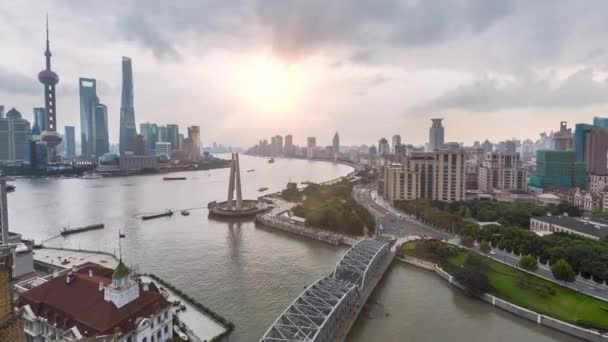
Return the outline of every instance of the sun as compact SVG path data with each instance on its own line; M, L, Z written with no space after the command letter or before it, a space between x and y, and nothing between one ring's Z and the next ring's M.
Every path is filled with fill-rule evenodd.
M270 114L285 114L294 110L298 104L301 91L301 78L297 66L287 64L283 62L275 57L268 55L260 55L249 58L240 65L237 71L237 86L239 94L245 105L256 112Z

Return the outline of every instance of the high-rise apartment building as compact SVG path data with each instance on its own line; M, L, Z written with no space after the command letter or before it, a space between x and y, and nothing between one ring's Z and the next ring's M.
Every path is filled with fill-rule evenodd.
M314 137L308 137L307 140L307 158L310 159L314 157L314 149L316 146L316 138Z
M271 137L271 153L273 156L277 156L282 154L283 152L283 138L281 135L277 135L273 137Z
M0 119L0 161L25 161L29 160L29 149L28 136L30 133L30 123L26 120L22 118L21 113L14 108L13 108L7 112L4 119Z
M527 174L521 163L519 153L513 152L494 152L490 153L486 153L482 164L478 170L478 189L489 193L494 190L511 191L520 191L524 192L528 190L527 181Z
M122 57L122 90L121 97L120 120L120 126L119 149L121 154L127 151L134 151L135 147L135 139L137 134L136 129L134 107L133 82L132 67L131 57Z
M530 186L538 188L551 188L560 187L565 188L578 187L582 189L586 188L586 163L577 161L577 157L574 151L539 150L536 157L537 169L536 174L530 177Z
M408 200L420 198L442 201L460 201L465 199L465 179L464 152L458 151L435 150L434 152L413 152L408 156L402 157L402 163L383 166L383 187L382 192L385 199L391 202L398 200Z
M444 144L444 128L442 125L442 118L432 118L432 125L429 130L429 151L433 151L437 149L441 149Z
M401 145L401 136L398 134L394 134L392 138L392 151L391 151L394 155L396 152L396 148Z
M385 138L381 138L378 143L378 155L386 155L390 154L390 146L387 139Z
M76 154L75 141L75 127L73 126L65 126L64 129L64 139L66 146L66 151L65 155L67 159L71 159L75 158Z

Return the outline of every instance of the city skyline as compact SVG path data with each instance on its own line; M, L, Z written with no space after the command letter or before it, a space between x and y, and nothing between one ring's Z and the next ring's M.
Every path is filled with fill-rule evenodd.
M298 137L311 133L326 137L335 129L342 131L345 145L374 140L398 126L404 142L423 143L426 139L422 129L429 118L439 116L451 123L446 141L478 140L535 137L558 116L563 120L578 122L595 115L601 115L607 107L603 78L605 54L598 43L605 32L605 26L591 9L606 5L580 7L574 3L559 4L554 15L570 11L586 18L556 31L578 39L569 45L543 30L552 39L540 39L529 14L541 10L533 4L509 2L500 6L469 5L480 12L473 17L480 26L471 28L461 22L464 32L448 33L437 27L438 36L423 36L434 31L420 23L402 27L385 8L366 1L360 1L358 8L346 12L347 23L357 38L359 26L351 17L361 18L361 23L381 24L386 15L385 31L426 29L418 36L408 32L392 52L385 39L378 39L377 46L354 41L337 31L338 14L345 4L338 1L322 17L322 37L311 35L309 18L323 6L314 1L305 9L303 22L290 29L271 12L264 16L264 9L294 13L294 8L287 4L280 8L255 2L251 13L242 13L244 22L251 27L237 44L226 37L234 27L201 27L188 16L188 11L214 14L221 18L232 18L233 3L211 8L185 1L171 15L184 20L180 28L172 20L162 19L173 40L146 23L129 22L127 15L132 8L129 4L121 6L111 3L99 7L89 20L96 25L87 25L82 21L65 19L77 17L85 9L60 2L40 4L28 1L7 6L0 14L9 23L25 12L41 20L20 20L19 29L7 24L6 49L13 52L0 69L3 80L0 90L8 108L15 107L24 113L42 105L34 80L39 64L39 46L34 43L42 39L41 23L47 10L51 13L54 36L55 69L63 76L57 90L60 124L78 125L77 79L83 76L98 79L98 93L108 107L110 140L117 143L121 92L119 59L123 55L133 57L136 122L163 122L169 107L174 114L174 123L184 127L190 124L204 126L218 115L225 117L206 135L210 141L235 140L234 145L249 146L257 139L250 131L273 127L269 133L288 130ZM285 72L299 86L284 98L295 98L292 109L283 114L261 111L250 97L258 75L244 72L248 79L232 79L235 73L259 67L280 79ZM527 67L518 66L519 56L500 48L490 52L483 44L501 37L510 48L515 44L507 29L517 23L521 25L522 56L530 59ZM436 8L423 4L412 9L395 3L384 4L405 17L428 12L441 17L456 5L448 1ZM546 40L556 42L544 55L537 51L533 43ZM146 8L153 19L161 15L157 3L149 3ZM86 52L101 46L104 52L92 57ZM453 20L461 20L469 14L456 10ZM202 40L213 44L194 44L193 35L200 35ZM453 60L442 60L445 49L450 49ZM465 62L471 50L476 54L475 63ZM473 123L484 130L467 131ZM142 32L153 32L152 38L146 40ZM239 83L250 85L246 95ZM321 96L332 88L335 96ZM476 92L484 92L485 96L472 98ZM282 82L261 85L271 88ZM456 49L454 43L469 49ZM592 32L581 33L592 26ZM428 45L419 43L428 38Z

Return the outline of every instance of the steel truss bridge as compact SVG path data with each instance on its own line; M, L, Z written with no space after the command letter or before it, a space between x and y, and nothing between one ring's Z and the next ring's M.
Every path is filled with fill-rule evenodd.
M333 341L335 332L343 322L343 319L353 313L358 305L364 304L359 302L361 295L365 293L365 300L371 291L370 278L382 276L391 255L389 243L383 241L365 238L350 248L338 263L335 270L331 275L322 277L303 291L281 314L265 333L259 342L294 342Z

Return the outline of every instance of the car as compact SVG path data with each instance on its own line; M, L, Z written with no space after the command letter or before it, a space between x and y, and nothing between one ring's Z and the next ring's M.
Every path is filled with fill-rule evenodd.
M492 250L489 252L489 254L494 255L496 255L496 252Z

